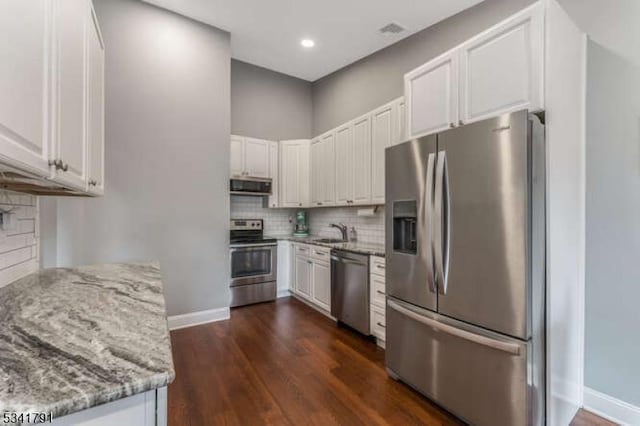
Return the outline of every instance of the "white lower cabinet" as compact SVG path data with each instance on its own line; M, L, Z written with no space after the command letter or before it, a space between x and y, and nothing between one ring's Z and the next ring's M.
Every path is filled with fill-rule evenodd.
M54 419L50 424L54 426L109 426L113 425L128 426L167 426L167 388L163 387L128 397L81 411L65 416Z
M300 297L306 300L323 311L329 313L331 309L331 280L330 249L323 247L306 244L302 244L294 243L294 273L293 292Z
M331 268L329 263L327 263L312 261L312 302L316 304L327 311L330 311L331 295Z
M299 295L307 299L311 299L312 267L312 263L310 259L301 255L296 253L295 259L294 274L295 282L294 291Z
M376 337L377 342L379 346L384 347L386 339L386 298L385 267L386 265L385 258L376 256L370 256L370 326L371 334Z

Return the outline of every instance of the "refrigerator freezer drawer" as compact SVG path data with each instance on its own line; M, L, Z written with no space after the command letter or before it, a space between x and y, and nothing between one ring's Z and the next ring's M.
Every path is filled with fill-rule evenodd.
M531 344L465 325L460 327L455 323L440 316L390 300L387 306L386 364L390 374L397 377L468 423L476 425L527 425L542 424L543 407L533 406L543 404L532 385L530 375L532 362L530 358ZM538 384L539 390L544 388Z

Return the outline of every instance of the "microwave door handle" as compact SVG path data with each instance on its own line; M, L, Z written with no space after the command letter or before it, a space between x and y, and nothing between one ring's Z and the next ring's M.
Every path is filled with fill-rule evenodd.
M449 261L450 219L450 197L446 151L439 151L436 166L435 199L435 207L433 233L434 235L434 252L436 275L440 294L446 295L448 284Z
M425 252L425 260L427 267L427 280L428 287L431 292L436 293L437 291L433 266L434 264L432 241L433 223L433 203L434 181L434 175L435 153L429 153L427 160L427 164L424 200L425 231L422 239L424 243L423 245Z

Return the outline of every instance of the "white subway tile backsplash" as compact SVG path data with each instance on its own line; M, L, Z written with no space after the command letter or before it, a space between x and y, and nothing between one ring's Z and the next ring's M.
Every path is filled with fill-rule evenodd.
M263 207L263 199L260 197L236 196L231 196L231 208L230 217L233 219L263 219L264 223L264 231L265 235L283 235L292 233L296 209L271 209Z
M358 207L328 207L311 210L309 223L312 234L330 238L340 238L340 230L329 226L333 223L343 223L348 226L349 230L355 226L359 242L383 244L385 239L384 222L384 209L380 207L373 217L357 216Z
M38 213L37 200L35 196L4 191L0 191L0 210L9 210L16 214L17 222L16 229L9 231L0 230L0 287L5 285L27 274L35 271L38 267L38 246L39 240L38 231Z
M378 207L378 212L372 217L357 217L357 207L326 207L306 210L311 234L329 238L340 238L340 232L335 228L329 227L331 223L344 223L350 228L355 227L359 242L383 244L385 239L384 232L384 207ZM264 208L262 198L256 197L231 196L231 218L246 219L264 219L265 235L283 235L292 233L296 209L274 209Z

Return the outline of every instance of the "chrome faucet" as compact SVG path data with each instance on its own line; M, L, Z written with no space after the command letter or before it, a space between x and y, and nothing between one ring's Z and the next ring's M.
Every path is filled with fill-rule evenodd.
M337 224L330 224L330 227L334 227L339 229L341 231L342 239L344 242L348 241L348 228L345 224L341 223Z

